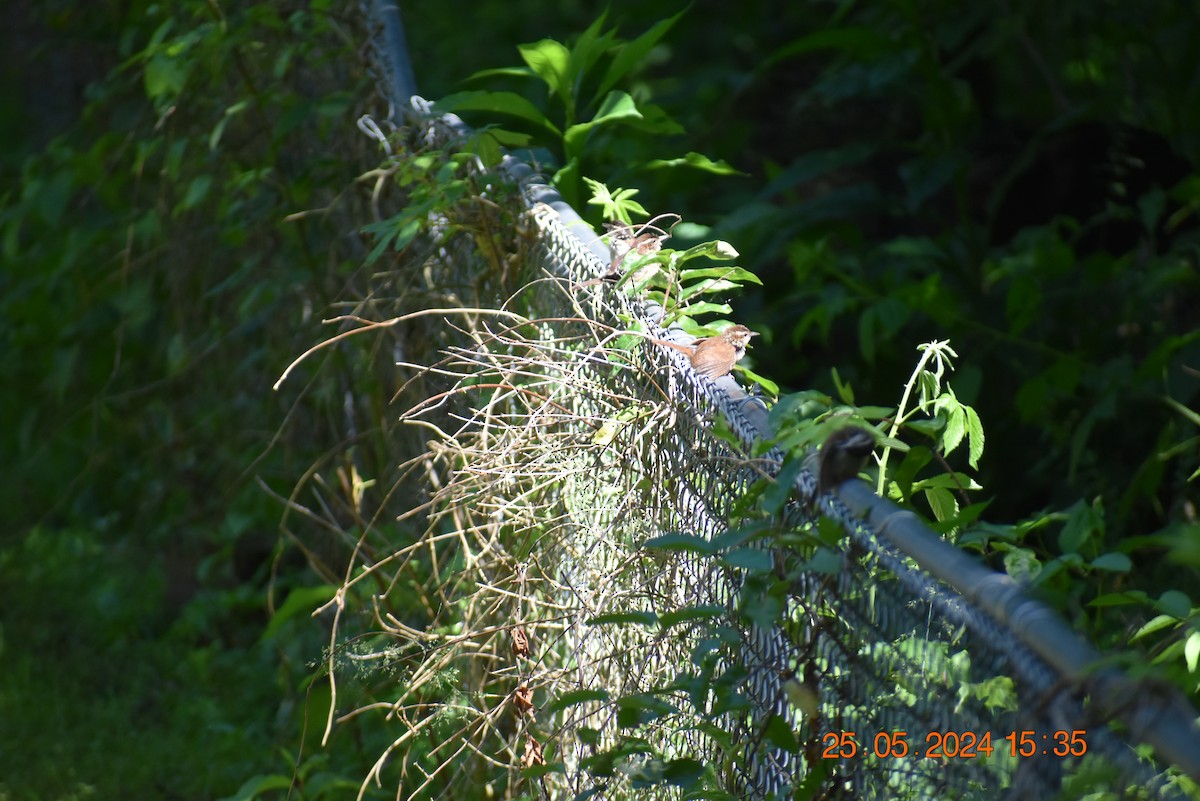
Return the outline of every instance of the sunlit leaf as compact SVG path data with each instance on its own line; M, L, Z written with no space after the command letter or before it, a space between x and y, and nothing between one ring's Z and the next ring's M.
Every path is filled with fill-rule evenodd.
M683 157L668 159L655 159L646 163L645 169L652 170L670 168L687 167L719 175L746 175L723 160L714 161L700 153L690 152Z
M511 116L525 121L535 126L556 139L561 138L561 133L544 112L523 96L513 92L469 91L448 95L434 104L434 109L440 113L453 113L477 111Z
M586 122L570 126L563 137L564 146L568 159L579 156L588 137L596 127L616 124L641 117L633 98L623 91L613 91L608 95L594 118Z
M552 39L545 39L532 44L519 45L518 50L522 58L530 67L567 106L571 105L572 77L569 72L570 53L564 45Z

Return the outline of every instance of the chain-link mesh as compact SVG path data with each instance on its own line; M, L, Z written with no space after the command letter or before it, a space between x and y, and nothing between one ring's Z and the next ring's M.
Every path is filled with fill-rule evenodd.
M940 562L950 546L859 484L818 496L812 472L801 471L783 515L765 518L746 506L747 490L784 467L782 452L755 452L764 431L764 405L727 378L715 383L696 376L684 354L656 343L677 335L656 327L659 310L596 278L609 268L576 217L529 168L508 158L506 168L529 209L513 225L528 229L533 246L519 255L530 281L496 303L500 316L474 315L436 368L458 405L423 404L406 416L429 423L431 408L442 415L434 448L440 455L428 549L437 558L443 538L457 535L460 585L438 589L448 605L467 586L478 636L521 630L534 642L529 660L496 658L497 647L462 677L480 687L470 751L499 765L539 764L529 751L555 742L562 773L541 781L542 790L567 797L590 791L672 786L671 772L691 759L710 766L709 778L741 798L1046 798L1108 792L1114 797L1177 797L1160 768L1135 754L1129 742L1172 731L1170 759L1194 775L1200 750L1190 707L1166 693L1145 692L1151 722L1130 722L1128 699L1110 698L1133 685L1065 668L1052 652L1092 654L1072 638L1046 643L1044 633L1066 631L1059 620L1003 583L1003 606L987 600L999 577L966 587ZM780 543L788 536L818 538L823 518L841 527L837 565L817 568ZM481 261L449 235L422 264L445 270L449 285L467 284ZM457 123L416 114L410 141L445 146L463 131ZM733 552L716 545L749 519L774 534L740 539ZM502 723L521 688L530 688L533 711L516 704L520 732ZM421 634L395 624L393 634L419 640ZM385 77L404 56L390 51ZM396 108L410 101L387 91Z
M757 798L787 797L819 763L827 776L827 798L997 798L1003 788L1013 798L1048 798L1059 792L1064 773L1077 772L1083 751L1120 772L1101 783L1122 794L1129 787L1157 788L1160 783L1120 740L1103 736L1080 702L1085 688L1053 669L983 610L929 575L832 496L819 498L820 511L846 530L841 567L832 574L805 571L790 564L786 551L775 549L776 575L787 576L788 590L782 626L766 628L751 624L744 613L733 615L741 639L734 652L747 676L742 688L753 710L745 719L728 719L734 742L745 744L745 759L737 762L739 784ZM738 521L736 505L747 485L763 472L776 475L783 455L773 451L752 460L748 455L755 432L742 413L744 405L693 374L684 360L668 350L659 360L657 379L675 406L673 425L653 442L645 471L655 484L673 492L637 498L619 513L656 522L649 532L687 531L714 541ZM659 615L708 604L739 610L739 575L702 558L675 558L670 582L660 574L638 594L661 605L663 583L674 590L670 605L652 607ZM545 211L538 218L546 261L576 285L606 269ZM813 476L802 472L786 517L788 528L802 532L817 526ZM773 715L787 723L802 748L781 747L765 734ZM784 685L795 679L816 701L806 714L790 702ZM712 421L718 417L747 445L740 449L713 435ZM678 664L682 654L660 647L643 658ZM580 494L591 497L619 477L595 472L597 485ZM616 553L597 572L604 573L631 555ZM628 473L634 462L622 457L614 470ZM842 732L854 732L853 746L840 739ZM643 480L637 470L626 482Z

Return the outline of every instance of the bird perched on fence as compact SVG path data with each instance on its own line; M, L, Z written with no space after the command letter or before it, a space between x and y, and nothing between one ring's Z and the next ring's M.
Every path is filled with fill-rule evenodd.
M744 357L750 339L759 334L740 324L731 326L717 336L709 337L690 345L686 345L660 340L653 340L655 343L678 350L686 354L696 372L710 379L716 379L728 375L739 360Z
M819 462L819 492L827 492L838 486L848 479L856 477L864 466L867 458L872 452L875 446L875 437L867 430L857 426L845 426L828 436L821 448Z

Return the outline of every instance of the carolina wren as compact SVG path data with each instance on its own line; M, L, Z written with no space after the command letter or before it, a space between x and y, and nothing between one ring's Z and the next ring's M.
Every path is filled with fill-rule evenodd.
M874 436L865 429L857 426L846 426L828 436L821 448L819 462L819 492L828 492L859 473L875 446Z
M659 340L652 340L656 343L676 349L688 355L694 369L701 375L711 379L716 379L731 373L734 365L745 355L747 346L751 338L758 335L743 325L733 325L719 335L700 340L692 345L685 345Z

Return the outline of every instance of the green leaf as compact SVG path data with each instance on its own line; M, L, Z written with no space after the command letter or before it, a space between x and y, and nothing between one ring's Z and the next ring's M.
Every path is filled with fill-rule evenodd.
M216 125L210 135L208 143L210 151L215 151L223 135L224 130L231 119L245 110L249 104L249 100L242 100L226 108L221 118Z
M681 316L693 317L708 314L719 314L726 315L732 313L732 308L727 304L720 304L708 302L694 302L689 305L680 311Z
M1101 555L1091 561L1091 566L1096 569L1114 572L1127 573L1132 569L1132 561L1127 555L1120 553L1110 552Z
M684 12L682 11L674 16L656 23L645 33L620 48L601 81L597 93L602 95L607 92L641 63L652 48L671 28Z
M619 188L614 191L609 189L605 184L584 176L582 180L591 191L592 195L586 202L590 205L600 205L603 218L612 221L618 221L628 225L632 225L632 215L649 216L648 212L637 202L632 199L640 190Z
M960 510L958 514L940 524L940 530L944 533L967 527L974 524L991 503L990 500L979 503L972 504ZM967 543L960 539L957 544L962 545Z
M726 292L735 289L739 289L740 285L731 281L720 279L706 279L683 288L679 297L681 301L685 300L699 294L710 294L720 292Z
M287 621L299 615L307 615L334 597L338 589L336 585L326 584L317 586L297 588L291 591L284 602L272 617L260 637L260 641L265 641L271 639Z
M536 43L519 45L518 49L522 58L529 66L549 87L554 94L558 95L566 107L573 112L572 105L573 77L570 73L570 53L564 45L552 39L544 39Z
M688 316L688 309L693 307L687 307L672 323L676 324L685 332L691 336L697 338L702 338L720 334L718 330L710 326L702 324Z
M468 91L448 95L434 104L434 108L438 113L483 112L512 116L530 123L556 139L562 138L561 132L549 119L544 112L523 96L513 92Z
M677 707L660 697L647 693L641 693L619 698L616 702L618 709L618 724L622 727L629 727L646 723L663 716L673 714L679 711Z
M966 432L966 416L961 407L956 400L943 396L937 407L946 414L947 422L943 435L943 442L944 452L948 454L954 450L961 442Z
M784 609L783 603L779 597L763 593L748 592L744 590L739 602L739 612L741 616L766 630L770 630L773 626L777 624Z
M729 529L713 537L713 546L719 551L732 549L750 540L772 525L767 521L758 521L741 527Z
M851 405L854 403L854 396L853 389L850 384L841 380L840 375L836 367L831 368L831 378L839 399L844 403Z
M1059 547L1065 553L1079 553L1087 542L1103 532L1103 511L1098 498L1095 506L1090 506L1083 501L1077 501L1068 511L1068 518L1059 537Z
M1150 663L1154 665L1159 665L1170 664L1184 657L1185 642L1181 640L1173 640L1154 656Z
M859 315L858 326L858 335L860 351L865 362L870 365L874 365L876 350L876 326L877 306L870 306Z
M535 78L539 77L530 67L518 66L512 67L492 68L479 71L472 74L465 79L468 83L479 79L497 77L508 77Z
M649 161L644 165L642 169L652 170L685 167L691 168L718 175L746 175L748 174L734 168L724 160L714 161L699 153L689 152L684 157L671 159L657 159Z
M731 281L757 284L762 285L761 281L754 273L739 267L717 267L698 269L685 269L680 272L680 281L685 282L702 278L718 278Z
M939 488L924 489L925 496L937 520L941 521L953 518L958 513L958 505L953 493L949 489Z
M984 450L985 438L982 424L978 414L973 407L963 405L966 415L966 422L969 445L969 451L968 462L971 467L977 469L979 462Z
M1172 589L1164 592L1155 604L1155 608L1162 612L1173 615L1180 620L1190 618L1192 611L1192 603L1189 597L1181 591Z
M519 773L524 779L535 779L553 773L561 773L564 769L561 762L549 761L544 765L537 764L520 768ZM549 751L553 746L553 740L546 746Z
M1089 606L1104 607L1147 603L1148 597L1143 591L1127 591L1125 592L1110 593L1099 596L1088 603Z
M880 247L879 252L888 256L922 260L934 261L944 257L945 253L941 246L935 241L927 237L900 237L885 243Z
M963 473L942 473L917 481L913 485L914 489L942 488L951 490L961 488L971 490L976 490L981 488Z
M76 343L72 345L55 349L52 358L52 367L47 371L44 381L44 385L50 388L56 401L61 402L66 396L75 379L81 349L80 344Z
M639 104L640 118L628 122L629 126L635 130L655 135L657 139L685 134L686 130L674 119L669 116L666 111L656 104L647 102L643 99ZM637 165L639 169L645 165Z
M604 53L611 48L615 35L615 31L609 31L601 34L600 31L609 14L606 8L595 21L580 36L571 49L568 72L577 87L585 75Z
M580 159L576 157L568 160L553 176L552 182L562 195L564 200L575 209L583 205L584 200L580 195L581 174L580 169Z
M32 199L32 204L39 214L52 227L56 227L61 223L67 207L72 196L74 181L72 173L65 169L55 173L47 179L32 179L25 189L25 196Z
M1166 404L1174 409L1186 419L1194 425L1200 426L1200 414L1170 397L1163 397L1162 399Z
M643 545L644 549L671 551L682 551L708 555L716 552L716 546L708 539L702 536L682 533L669 533L646 540Z
M843 561L845 553L825 547L819 547L805 563L806 569L813 572L829 575L836 575L842 572L845 568Z
M421 220L415 218L405 219L402 215L395 218L380 221L363 226L362 231L379 238L367 259L367 263L372 264L385 252L389 245L394 243L394 250L399 251L406 247L415 238L422 228Z
M1184 649L1185 662L1189 673L1195 674L1200 663L1200 632L1192 631L1186 639Z
M1173 615L1157 615L1137 630L1130 639L1131 642L1148 635L1176 625L1179 619Z
M182 92L188 76L191 61L173 57L161 53L153 56L146 64L143 77L145 90L148 98L155 101L172 99Z
M770 196L789 191L805 184L820 176L863 162L877 152L878 145L863 143L855 143L840 148L807 152L795 159L790 165L773 178L763 194Z
M777 383L767 378L756 373L749 368L739 364L736 369L748 380L762 387L765 392L772 396L779 396L779 387Z
M761 504L764 511L771 515L779 514L792 495L795 483L803 468L803 458L790 458L785 460L781 469L762 495Z
M705 257L715 260L729 260L737 258L740 254L729 243L719 240L711 240L699 244L687 249L678 255L678 262L684 262L699 257ZM739 269L734 267L714 268L715 269ZM714 275L720 275L719 271Z
M664 765L662 777L667 783L682 787L691 787L697 783L706 771L705 763L691 757L683 757L670 760Z
M867 420L885 420L891 417L895 412L895 407L885 406L866 405L853 409L857 416ZM902 450L908 450L906 445L898 440L884 437L885 438L877 438L880 442Z
M1035 581L1042 569L1041 563L1030 549L1019 548L1005 553L1004 560L1005 569L1009 576L1023 583Z
M752 573L765 573L773 570L773 560L770 552L759 548L746 547L731 550L721 556L720 561L723 565L743 570Z
M635 102L631 96L621 91L612 91L605 99L595 117L589 121L570 126L563 136L564 150L568 159L577 158L582 154L584 144L593 130L599 126L616 124L641 117Z
M192 179L182 200L175 209L175 213L188 210L200 204L207 196L213 180L212 175L199 175Z

